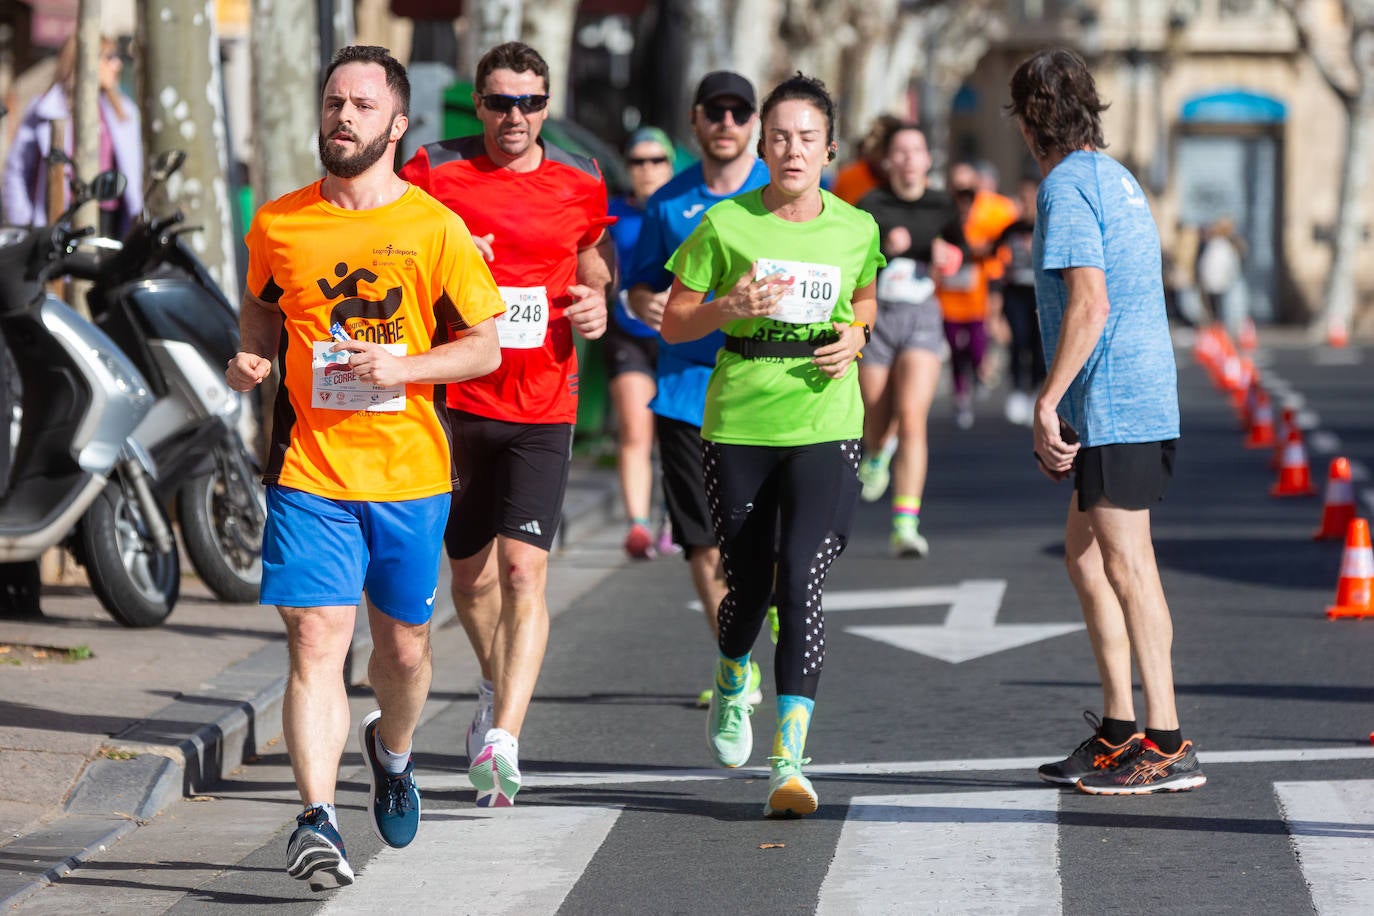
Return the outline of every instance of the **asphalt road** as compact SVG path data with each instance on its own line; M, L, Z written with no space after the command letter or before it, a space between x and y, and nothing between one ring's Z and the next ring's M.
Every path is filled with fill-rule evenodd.
M924 562L888 558L884 506L862 506L855 537L827 585L827 657L808 750L822 809L808 819L780 823L761 818L773 721L771 678L755 718L755 757L740 771L712 769L694 696L709 683L713 652L680 560L618 564L616 531L573 544L559 564L599 575L599 584L556 617L542 679L521 742L526 787L513 810L478 811L466 780L462 736L472 709L474 668L461 630L450 625L436 635L437 680L415 755L426 812L419 837L407 850L381 849L362 810L366 779L354 748L345 759L340 815L358 883L338 892L314 895L282 873L287 828L297 810L284 753L265 754L211 794L181 802L57 884L26 899L18 912L275 912L610 913L1109 913L1366 913L1374 882L1373 621L1328 621L1343 547L1311 541L1322 499L1271 499L1269 452L1246 451L1230 407L1185 355L1180 360L1184 425L1175 486L1152 518L1157 554L1174 617L1177 693L1184 733L1196 741L1209 782L1194 792L1137 798L1094 798L1038 782L1033 766L1066 753L1088 734L1079 714L1101 704L1094 664L1062 563L1061 532L1069 491L1035 471L1027 430L1007 425L994 398L983 403L974 429L958 432L939 406L922 525L933 551ZM1303 408L1318 487L1334 453L1355 461L1361 514L1374 514L1374 348L1332 353L1292 346L1260 353L1264 376ZM772 649L762 636L756 654L768 669ZM354 713L372 708L360 690Z

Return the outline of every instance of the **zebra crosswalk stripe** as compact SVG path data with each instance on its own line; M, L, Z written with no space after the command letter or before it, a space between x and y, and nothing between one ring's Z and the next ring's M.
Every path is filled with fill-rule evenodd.
M619 807L532 806L497 809L426 810L418 843L404 849L384 848L363 867L359 880L371 888L384 889L384 898L365 893L339 893L321 911L332 916L372 916L381 909L393 913L421 913L436 912L502 914L556 913L620 817Z
M1059 792L1036 790L853 797L835 854L820 892L817 914L839 916L856 913L911 913L916 900L922 912L1003 913L1020 912L1030 900L1042 912L1058 912L1062 898L1058 854Z
M1310 892L1314 908L1321 914L1365 914L1370 910L1369 862L1374 861L1374 779L1337 781L1283 782L1274 783L1274 790L1290 834L1292 845Z

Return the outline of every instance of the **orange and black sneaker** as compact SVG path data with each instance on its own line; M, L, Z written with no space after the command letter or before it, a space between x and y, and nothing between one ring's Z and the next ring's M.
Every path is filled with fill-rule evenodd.
M1096 795L1134 795L1185 791L1202 786L1207 780L1201 769L1191 740L1185 740L1177 751L1167 755L1152 741L1147 738L1141 741L1138 753L1121 761L1116 767L1082 777L1077 784L1080 791Z
M1089 726L1093 728L1094 734L1083 742L1065 759L1040 766L1037 771L1039 777L1047 782L1064 785L1077 785L1081 778L1109 769L1117 765L1121 760L1135 755L1144 737L1141 733L1134 734L1120 744L1111 744L1101 737L1101 721L1092 711L1085 711L1083 715Z

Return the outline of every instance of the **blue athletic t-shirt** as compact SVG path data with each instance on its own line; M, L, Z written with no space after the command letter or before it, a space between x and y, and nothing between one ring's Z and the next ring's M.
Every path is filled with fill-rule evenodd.
M665 266L669 258L700 222L706 210L720 201L765 185L769 179L768 169L761 161L757 161L745 182L731 194L717 196L706 191L702 166L697 163L683 170L651 196L646 206L644 221L629 268L621 274L625 288L643 283L658 291L669 289L673 278ZM660 341L657 368L657 394L649 406L656 414L700 427L703 421L706 392L717 353L724 343L724 333L715 331L698 340L674 344Z
M1067 286L1060 271L1077 266L1104 270L1110 312L1101 338L1059 405L1059 414L1076 429L1084 446L1168 440L1179 436L1177 374L1165 309L1159 235L1144 194L1129 170L1101 152L1075 151L1054 167L1039 188L1033 243L1036 297L1046 363L1053 361L1067 301Z
M607 212L617 220L608 230L614 243L618 267L622 276L628 270L643 222L644 211L637 206L632 199L623 196L610 199ZM628 306L628 284L622 279L616 301L612 310L613 321L632 337L641 338L656 336L657 332L634 316Z

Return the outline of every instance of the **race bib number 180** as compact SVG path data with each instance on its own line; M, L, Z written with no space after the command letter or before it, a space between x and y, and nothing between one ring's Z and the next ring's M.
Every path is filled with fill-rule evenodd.
M534 349L543 346L548 326L550 306L545 286L532 287L499 287L499 293L506 307L506 312L495 319L500 346L504 349Z
M784 260L758 259L756 277L776 275L787 289L777 309L770 317L776 320L793 324L809 324L828 321L838 300L840 290L841 272L837 266Z

